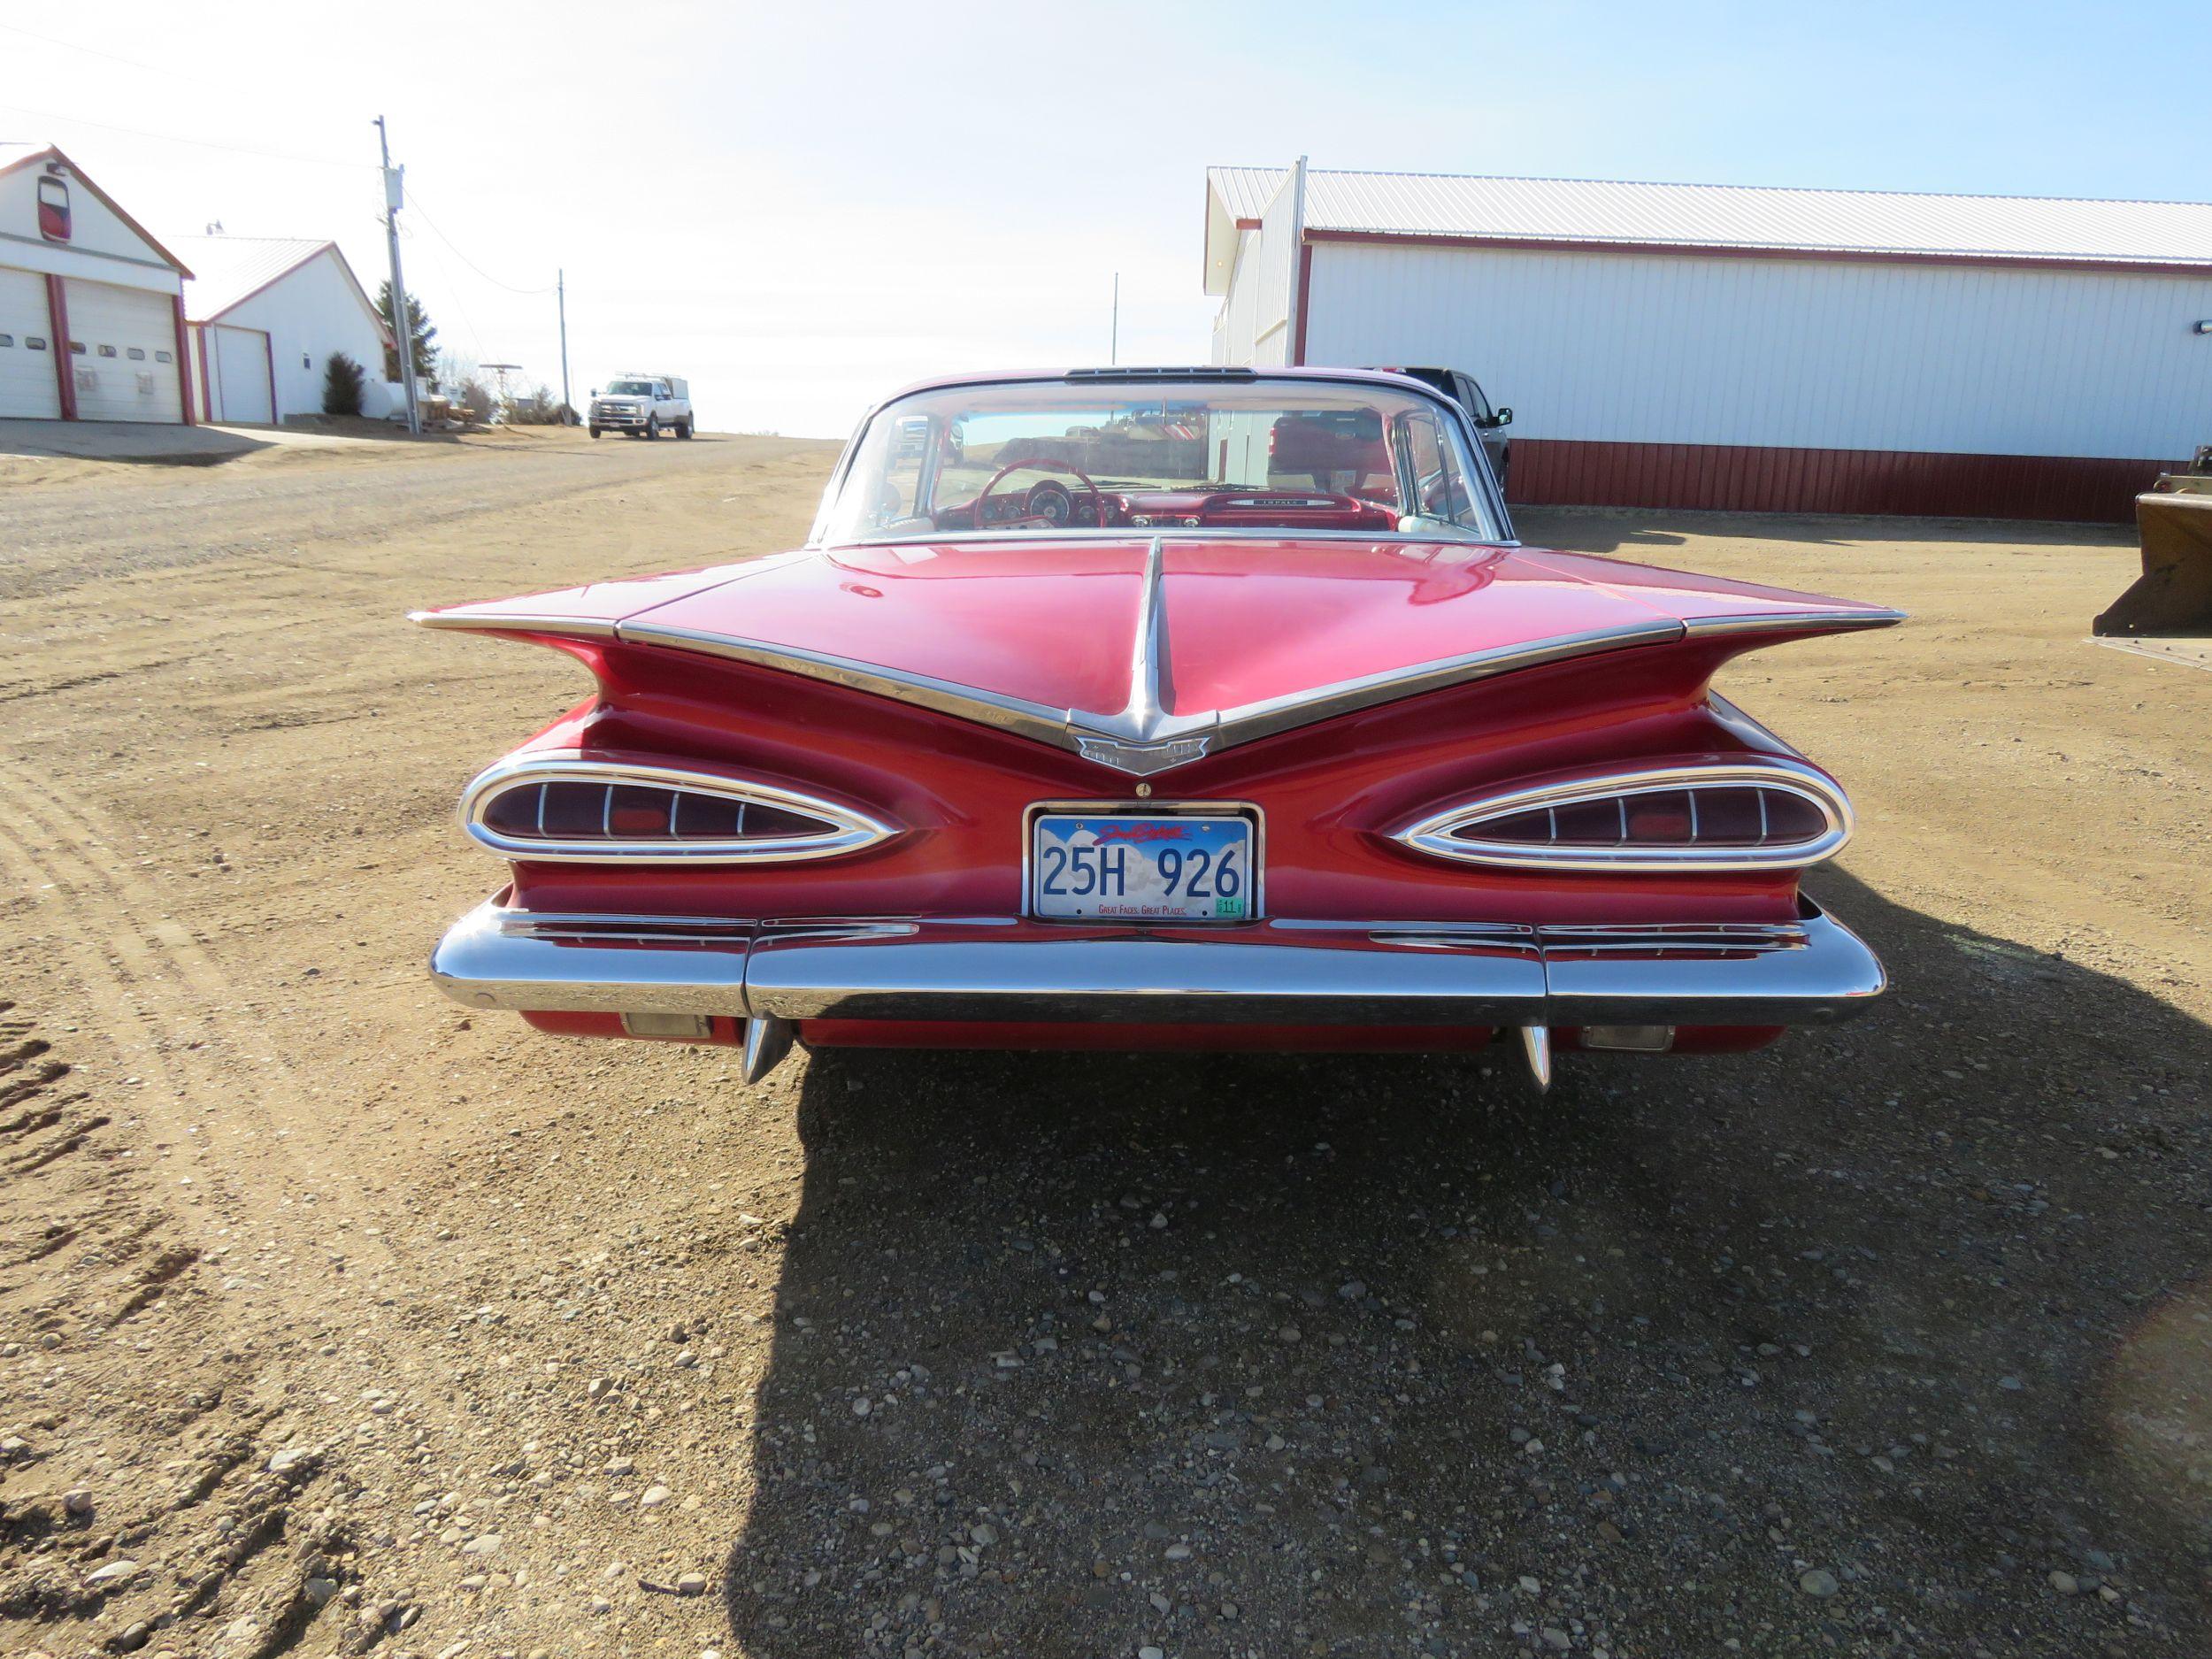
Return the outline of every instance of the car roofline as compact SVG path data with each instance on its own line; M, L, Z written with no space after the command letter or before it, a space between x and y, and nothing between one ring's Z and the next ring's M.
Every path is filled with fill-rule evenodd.
M1387 370L1356 367L1168 365L974 373L931 378L903 388L867 408L845 443L823 494L824 508L841 488L858 448L857 440L889 406L909 397L936 391L992 385L1147 385L1186 380L1194 383L1316 383L1371 386L1417 397L1440 409L1459 426L1471 457L1481 450L1480 434L1467 411L1450 394L1414 377ZM1499 542L1516 542L1509 507L1492 475L1490 505L1496 517L1499 534L1481 539ZM804 545L818 546L819 511Z
M1215 365L1119 365L1105 367L975 372L930 378L907 385L878 401L868 411L871 416L893 403L921 393L994 384L1147 384L1186 379L1197 383L1300 380L1372 384L1401 389L1411 387L1434 396L1435 389L1410 376L1387 369Z

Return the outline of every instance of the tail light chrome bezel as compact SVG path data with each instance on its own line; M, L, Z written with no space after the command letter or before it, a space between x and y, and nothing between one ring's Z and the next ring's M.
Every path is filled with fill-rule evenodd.
M854 808L763 781L672 766L585 758L572 752L548 751L510 757L472 779L461 798L459 815L465 831L478 844L507 858L534 862L716 864L792 862L849 855L888 840L896 828ZM800 834L686 838L638 834L598 836L521 835L495 827L488 820L494 803L513 792L550 783L637 787L754 805L819 820L826 828Z
M1753 871L1805 867L1833 856L1847 843L1854 831L1853 808L1835 781L1811 767L1779 756L1738 761L1657 763L1632 769L1594 772L1497 791L1462 801L1398 830L1393 839L1418 852L1458 862L1523 869L1635 872ZM1824 828L1816 834L1772 841L1665 844L1637 841L1553 843L1482 839L1465 833L1483 824L1535 811L1614 799L1701 789L1762 789L1785 794L1811 804L1821 815Z

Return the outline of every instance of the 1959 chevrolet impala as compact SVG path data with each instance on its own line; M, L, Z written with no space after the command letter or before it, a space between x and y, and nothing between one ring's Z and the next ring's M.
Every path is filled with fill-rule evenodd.
M1716 669L1750 649L1900 621L1889 609L1520 545L1463 410L1418 381L1383 372L1219 369L1106 370L941 380L903 392L869 413L837 464L806 547L779 557L420 613L420 623L554 647L591 671L595 692L467 786L460 810L467 834L512 865L509 885L447 933L431 960L437 983L465 1005L514 1010L547 1033L737 1044L757 1079L792 1044L1050 1048L1471 1049L1501 1040L1526 1079L1548 1082L1555 1048L1704 1052L1755 1048L1793 1025L1844 1019L1881 994L1885 974L1863 943L1798 891L1801 873L1846 844L1853 814L1836 780L1709 687Z

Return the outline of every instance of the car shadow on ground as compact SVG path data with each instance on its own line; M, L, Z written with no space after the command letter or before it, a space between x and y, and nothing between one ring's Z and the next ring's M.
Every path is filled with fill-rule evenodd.
M1842 547L1861 542L1936 548L1956 543L1985 545L1996 536L2026 546L2136 545L2132 526L2046 521L1994 521L1977 519L1704 511L1671 513L1668 523L1679 530L1651 531L1649 509L1525 506L1513 508L1514 527L1521 540L1531 546L1599 553L1622 552L1640 557L1662 549L1685 544L1690 537L1739 537L1767 543Z
M1486 1654L1530 1647L1633 1654L1899 1650L1973 1654L2200 1651L2207 1452L2203 1083L2212 1030L2124 981L1895 906L1833 871L1815 885L1889 960L1898 988L1872 1015L1746 1057L1569 1057L1548 1101L1519 1102L1480 1058L816 1054L801 1093L806 1179L779 1285L773 1351L755 1404L750 1511L727 1560L726 1600L747 1655Z

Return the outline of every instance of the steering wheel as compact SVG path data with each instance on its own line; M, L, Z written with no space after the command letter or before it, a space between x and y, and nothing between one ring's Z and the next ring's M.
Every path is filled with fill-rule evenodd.
M1240 503L1264 501L1268 511L1323 511L1354 513L1364 518L1387 511L1378 503L1356 495L1325 490L1279 490L1270 488L1214 492L1201 503L1195 516L1202 522L1220 511L1252 511L1257 509L1236 506Z
M1071 463L1046 457L1023 457L1007 463L995 472L971 503L975 529L981 530L987 526L982 512L986 503L998 485L1014 472L1026 468L1064 471L1079 480L1088 495L1092 523L1103 528L1108 515L1102 495L1086 472ZM1058 519L1035 510L1037 496L1049 480L1041 480L1033 490L1023 514L987 527L1000 528L1035 526L1060 528L1073 518L1073 496L1064 486L1053 485L1054 492L1068 499L1068 519Z

